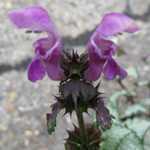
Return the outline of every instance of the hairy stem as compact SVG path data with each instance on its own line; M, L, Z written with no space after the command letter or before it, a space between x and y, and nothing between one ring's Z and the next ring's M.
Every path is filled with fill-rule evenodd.
M89 150L88 145L88 138L86 134L86 131L84 121L83 114L80 109L80 107L79 109L76 102L75 105L75 109L77 117L80 130L81 137L82 139L82 143L81 148L82 146L81 150L83 149L83 150L87 149L85 150Z

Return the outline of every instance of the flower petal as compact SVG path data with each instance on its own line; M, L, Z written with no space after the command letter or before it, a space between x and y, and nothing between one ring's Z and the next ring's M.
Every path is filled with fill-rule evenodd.
M128 74L127 73L122 67L118 66L118 74L120 78L121 79L122 79L126 78Z
M113 55L114 53L115 55L115 53L118 48L118 47L115 43L110 40L103 38L101 38L96 32L91 38L89 41L88 46L89 53L93 53L94 52L98 54L96 55L98 55L102 58L106 58Z
M44 78L46 71L45 73L45 69L42 63L41 64L41 60L38 58L34 58L28 68L28 79L33 82L35 82L35 81L43 79L43 76Z
M114 59L111 58L109 59L108 60L105 66L104 65L104 70L103 70L105 77L109 80L113 80L118 74L120 78L123 79L127 76L127 75L126 71L117 64Z
M89 65L88 69L86 70L84 76L86 80L93 81L97 80L100 76L102 72L104 63L104 60L102 60L102 61L98 63L90 62Z
M101 49L103 57L104 56L108 56L113 54L113 52L114 54L117 49L119 47L114 43L112 41L101 38L99 38L96 42L97 46Z
M102 36L109 36L118 34L123 32L127 32L131 33L135 32L139 30L139 28L131 18L126 15L125 15L121 13L108 13L110 14L106 14L103 18L100 25L99 26L96 31L97 32Z
M56 38L51 36L52 37L43 38L39 39L36 41L35 41L33 45L35 49L36 54L39 54L41 56L46 56L48 50L50 50L54 45L56 41Z
M61 57L62 54L61 53L62 46L60 41L57 41L53 47L48 51L47 52L46 65L46 69L49 77L53 80L60 80L64 79L64 73L60 65Z
M11 21L19 28L26 28L32 31L45 31L54 33L55 29L55 27L53 23L46 10L39 6L32 6L22 9L12 11L8 14Z
M64 73L59 64L57 63L50 63L46 65L46 69L49 77L53 80L60 80L64 79Z

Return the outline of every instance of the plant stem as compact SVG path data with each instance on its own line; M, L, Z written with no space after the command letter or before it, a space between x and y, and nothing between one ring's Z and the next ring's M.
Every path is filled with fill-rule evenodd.
M76 103L75 105L75 109L77 117L80 130L80 132L82 140L82 146L83 150L86 150L84 149L89 150L88 145L88 141L87 137L88 139L86 132L84 121L83 114L80 109L80 107L79 109Z

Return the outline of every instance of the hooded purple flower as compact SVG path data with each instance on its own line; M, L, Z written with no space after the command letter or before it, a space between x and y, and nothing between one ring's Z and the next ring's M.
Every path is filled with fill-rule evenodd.
M33 58L31 63L28 68L28 79L34 82L38 80L41 80L45 75L47 73L49 77L53 80L61 80L65 77L63 71L60 66L60 62L62 46L61 40L53 22L52 21L46 10L38 6L32 6L23 9L11 11L9 14L10 21L11 20L18 28L22 29L24 28L28 30L33 31L45 32L47 33L47 37L36 40L33 45L35 49L35 57Z
M98 79L103 71L105 77L110 80L114 79L117 75L122 79L126 77L127 75L126 71L119 65L117 63L113 58L113 56L116 52L118 48L118 47L114 42L110 40L110 37L117 35L123 32L133 33L139 30L138 26L136 25L132 19L125 15L120 13L109 13L104 16L99 26L98 26L96 30L91 37L87 45L87 48L89 56L89 66L86 72L85 73L85 78L88 80L94 81Z

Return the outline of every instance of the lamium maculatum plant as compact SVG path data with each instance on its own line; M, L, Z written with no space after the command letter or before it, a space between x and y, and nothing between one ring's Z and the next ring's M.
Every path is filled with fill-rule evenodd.
M65 148L67 150L97 150L101 149L100 144L102 140L101 137L104 131L111 128L112 122L112 116L109 112L105 105L104 98L101 92L99 92L99 88L100 84L94 85L93 82L99 79L103 75L106 79L111 80L117 77L123 80L127 75L126 71L117 63L114 57L118 50L119 50L119 46L113 42L112 37L116 36L125 32L132 33L138 31L138 27L131 18L123 14L119 13L109 13L105 15L93 34L92 35L87 43L84 54L79 54L77 50L68 50L63 47L63 42L53 22L48 14L46 10L41 7L37 6L32 6L26 8L12 11L9 13L9 17L12 22L17 28L21 29L25 29L29 32L46 32L47 36L44 37L37 40L33 43L34 51L35 55L32 60L28 67L28 79L33 82L43 79L45 75L48 75L49 79L54 80L60 82L59 87L59 96L55 96L55 103L51 107L51 112L46 115L48 131L50 135L54 131L56 124L56 120L57 116L61 109L65 109L65 114L71 114L75 110L78 121L78 126L74 126L74 131L68 131L68 138L66 139ZM90 124L86 124L84 120L83 113L87 113L89 108L94 109L96 116L96 126L94 121Z

